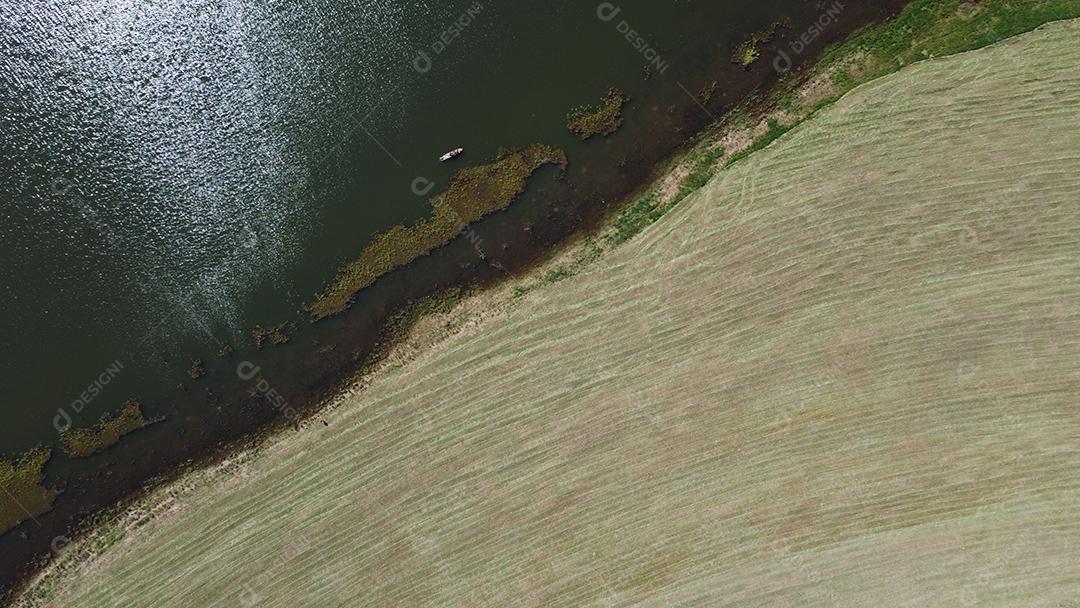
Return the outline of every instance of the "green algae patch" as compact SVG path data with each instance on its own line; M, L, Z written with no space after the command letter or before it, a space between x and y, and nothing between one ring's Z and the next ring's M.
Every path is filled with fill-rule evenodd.
M767 28L754 33L746 40L738 45L732 55L731 61L747 69L760 57L760 47L773 39L782 23L780 22L775 22Z
M0 458L0 488L4 489L0 502L0 534L4 534L25 520L34 518L47 512L52 508L53 500L58 493L43 486L44 466L51 457L51 449L35 448L14 462Z
M306 308L315 321L343 312L351 305L356 293L374 283L379 277L448 243L467 225L489 214L507 208L525 188L529 177L544 164L556 164L565 169L568 160L563 150L540 144L534 144L525 148L501 150L493 162L462 169L455 175L447 189L431 201L433 214L411 226L396 225L384 232L375 235L359 256L342 267L335 281Z
M67 455L74 458L84 458L106 449L117 443L122 437L156 422L156 420L148 420L143 417L140 402L130 398L123 406L118 414L114 417L107 413L103 416L96 427L71 429L61 434L61 446Z
M616 132L622 123L622 108L628 98L623 91L613 87L609 89L598 106L585 105L572 109L567 116L567 128L583 140L586 140L596 135L606 136Z

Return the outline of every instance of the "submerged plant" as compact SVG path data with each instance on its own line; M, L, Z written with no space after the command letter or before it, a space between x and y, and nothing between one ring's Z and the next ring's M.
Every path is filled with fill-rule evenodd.
M0 500L0 535L16 526L24 520L36 517L50 510L57 493L43 486L44 466L51 457L51 449L35 448L14 462L0 458L0 487L6 496L4 500Z
M190 361L189 375L193 380L197 380L204 376L206 372L201 359L197 358L192 358Z
M269 329L258 324L253 328L252 333L257 350L261 350L266 339L269 339L273 344L278 345L288 343L290 339L285 330L287 323L282 323Z
M760 52L755 42L751 41L746 41L738 46L733 59L734 62L739 64L745 68L749 68L760 56Z
M315 321L342 312L350 306L356 293L374 283L379 277L448 243L467 225L491 213L508 207L515 198L524 191L528 178L540 167L546 164L555 164L565 169L568 160L562 150L540 144L534 144L522 149L501 150L492 163L460 169L445 191L432 200L433 214L411 226L396 225L384 232L376 234L358 257L343 266L334 282L307 307Z
M70 429L61 434L61 446L66 454L75 458L81 458L88 457L117 443L123 436L152 424L156 420L148 420L143 417L140 403L136 400L130 399L124 403L118 414L114 417L107 413L103 415L96 427L92 428L84 428Z
M737 64L747 69L760 57L760 47L774 38L782 22L774 22L767 28L754 33L746 40L738 45L733 53L732 62Z
M588 139L596 135L608 136L618 130L622 123L622 108L628 98L621 90L611 87L597 106L584 105L573 109L567 114L567 128L583 140Z

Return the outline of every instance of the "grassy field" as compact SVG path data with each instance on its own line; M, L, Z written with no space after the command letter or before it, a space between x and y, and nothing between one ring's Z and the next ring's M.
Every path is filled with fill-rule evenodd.
M73 560L97 541L70 547L63 563L24 598L24 606L320 606L1011 606L1061 608L1080 606L1080 131L1080 21L1056 23L980 51L916 64L856 89L776 141L727 168L642 232L576 274L519 296L506 312L461 333L405 366L390 371L320 424L152 497L153 512L135 512L95 560Z

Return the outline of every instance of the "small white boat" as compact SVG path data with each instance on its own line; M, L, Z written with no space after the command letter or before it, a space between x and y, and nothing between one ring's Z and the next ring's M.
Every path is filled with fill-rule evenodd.
M439 158L440 161L443 162L447 161L463 153L464 149L462 148L457 148L446 153Z

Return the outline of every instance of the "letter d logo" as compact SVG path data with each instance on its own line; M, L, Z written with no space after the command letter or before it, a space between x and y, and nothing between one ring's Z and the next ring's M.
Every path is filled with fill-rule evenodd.
M53 421L54 427L59 433L64 433L70 429L72 425L72 420L69 414L65 410L61 408L58 412Z
M55 195L61 196L67 193L74 185L68 180L64 178L55 178L50 181L50 189L52 194Z
M781 50L773 63L773 67L778 73L783 74L789 71L793 67L793 63L789 55L785 51Z
M426 196L434 187L434 183L424 177L418 177L411 183L412 192L418 196Z
M413 66L416 71L421 74L424 74L430 71L433 66L433 63L429 55L425 52L421 50L417 54L413 61Z
M250 584L245 583L244 588L240 595L240 603L244 606L254 606L260 602L262 597L251 588Z
M621 8L617 7L612 3L608 2L602 2L597 9L597 17L604 22L610 22L621 12Z
M51 550L54 556L58 556L63 550L66 547L72 542L68 537L62 535L60 536L54 537L50 544Z
M237 367L237 374L240 379L245 380L250 380L256 377L260 371L260 367L248 361L242 361Z

